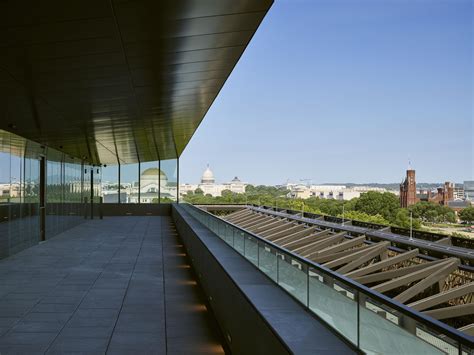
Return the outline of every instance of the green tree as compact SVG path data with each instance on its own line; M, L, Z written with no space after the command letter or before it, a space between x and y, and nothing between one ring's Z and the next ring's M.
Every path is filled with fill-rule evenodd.
M194 192L195 195L204 195L204 191L200 188L197 188Z
M464 209L460 211L459 216L460 219L468 223L473 223L474 221L474 207L471 206L471 207L464 208Z
M399 198L395 195L393 193L387 192L382 193L374 191L369 191L362 194L356 202L354 207L356 211L363 212L369 215L380 215L387 220L391 222L395 221L397 215L400 209L400 205Z
M411 225L409 212L408 210L403 208L404 209L399 209L397 213L394 221L393 224L399 227L406 228L410 228L410 224ZM418 219L414 218L413 217L412 225L413 229L418 229L421 227L421 223Z
M422 220L423 221L433 223L453 223L456 221L456 217L454 211L448 207L438 204L430 202L422 201L417 203L409 208L413 212L413 216Z

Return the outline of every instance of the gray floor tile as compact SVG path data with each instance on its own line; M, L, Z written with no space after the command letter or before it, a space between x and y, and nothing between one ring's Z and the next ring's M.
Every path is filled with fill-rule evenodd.
M168 233L166 228L160 228L160 222L169 223L169 218L147 217L112 217L101 220L88 221L46 242L21 252L5 260L0 266L0 355L25 353L72 354L84 353L94 354L163 354L166 349L165 326L169 325L170 334L169 338L170 346L178 352L191 349L177 347L177 342L191 342L197 348L218 338L208 324L207 318L197 314L190 316L189 304L201 302L201 294L181 283L190 278L190 270L179 266L188 264L176 250L179 243L175 236L168 235L163 247L161 232ZM169 319L184 314L180 322ZM165 305L165 279L168 286ZM167 313L168 323L164 322Z
M56 353L74 352L79 353L100 353L104 354L106 350L109 341L108 337L99 338L79 337L66 337L60 336L51 346L47 354Z
M1 340L2 340L1 344L20 345L42 345L51 343L53 341L57 334L56 332L14 332L10 331L10 332L3 336Z
M50 322L32 321L22 320L16 324L12 327L12 331L17 332L26 332L35 333L54 332L58 333L62 328L65 324L62 322Z

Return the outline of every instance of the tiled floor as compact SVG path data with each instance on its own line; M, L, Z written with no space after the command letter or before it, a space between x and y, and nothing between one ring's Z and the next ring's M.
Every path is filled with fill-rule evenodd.
M184 248L180 243L169 217L109 217L102 220L88 221L40 245L33 247L0 262L0 354L39 353L57 354L62 353L161 354L224 353L212 316L203 302L203 296L194 279L186 259Z

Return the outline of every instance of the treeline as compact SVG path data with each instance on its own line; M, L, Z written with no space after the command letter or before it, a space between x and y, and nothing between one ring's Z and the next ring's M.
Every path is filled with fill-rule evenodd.
M208 194L204 195L203 191L199 189L184 196L184 201L194 204L255 204L302 211L318 214L342 217L360 221L397 226L408 229L412 223L413 228L419 229L422 222L439 223L456 223L456 216L450 208L432 203L426 202L420 202L408 208L400 208L399 197L389 192L382 192L371 191L364 193L358 198L347 201L324 199L313 197L306 199L295 199L286 197L289 191L284 188L279 188L271 186L259 186L247 185L245 194L237 194L227 190L222 191L222 196L214 197ZM411 223L410 212L412 213L413 219Z

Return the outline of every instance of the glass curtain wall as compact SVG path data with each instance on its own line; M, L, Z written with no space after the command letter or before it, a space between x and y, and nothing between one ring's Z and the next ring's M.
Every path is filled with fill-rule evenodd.
M82 222L84 213L82 201L81 176L82 174L82 164L76 159L69 157L65 157L64 165L63 198L62 205L63 203L65 226L66 229Z
M141 203L170 203L178 200L179 192L179 168L177 159L149 162L138 164L117 165L104 167L93 167L54 149L47 148L11 133L0 130L0 258L6 257L31 246L39 242L41 236L40 211L40 171L41 159L45 159L45 235L48 239L84 221L85 217L90 216L91 206L91 185L93 204L99 203L99 197L103 197L104 202Z
M46 189L45 193L46 207L46 234L47 238L54 236L82 222L84 218L84 206L81 202L83 192L81 186L82 163L77 159L74 159L62 153L52 149L48 149L47 153L46 174Z
M108 166L100 168L88 165L63 153L28 140L11 133L0 130L0 258L14 254L39 242L41 237L40 206L40 161L45 158L45 235L48 239L80 223L90 216L91 206L91 185L93 193L93 204L99 203L99 198L103 196L104 202L141 203L170 203L178 200L179 192L179 167L178 160L174 159L134 164Z
M39 145L7 132L0 130L0 258L6 257L38 243L39 239L39 161L42 149Z
M30 246L36 244L39 236L40 223L39 218L40 188L39 184L40 158L38 145L27 140L24 153L23 166L24 167L22 195L23 195L23 215L24 235L22 235L23 245L25 248Z
M46 208L45 212L46 238L50 238L84 221L83 186L83 169L81 161L68 156L53 149L46 148L38 144L11 133L0 130L0 258L6 257L38 243L40 239L40 162L42 157L46 157L45 176L45 198ZM100 192L100 173L95 188L97 197Z
M0 131L0 258L8 256L10 247L10 224L11 188L10 163L10 134Z

